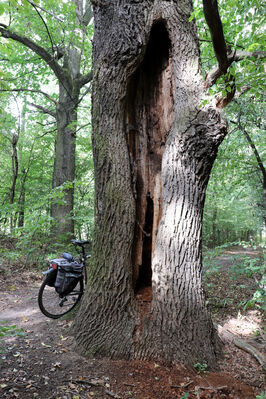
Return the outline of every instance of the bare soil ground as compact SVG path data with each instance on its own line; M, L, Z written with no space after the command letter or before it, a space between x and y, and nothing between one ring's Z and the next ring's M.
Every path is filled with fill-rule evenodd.
M0 338L0 399L7 399L87 399L91 398L104 399L212 399L253 399L262 392L264 374L262 368L251 355L231 345L224 345L225 356L219 363L220 368L219 372L202 372L198 374L195 370L188 370L181 366L168 366L152 362L132 361L118 361L87 359L77 354L73 349L73 339L69 334L70 320L54 320L46 318L39 310L37 302L38 289L42 280L41 273L17 270L8 271L1 268L0 273L0 320L5 321L6 325L15 325L24 331L25 335L16 334ZM252 292L249 281L240 275L240 281L230 279L227 270L231 268L236 258L229 252L225 252L221 257L216 258L217 263L221 266L216 274L208 276L206 288L209 299L209 305L215 320L240 336L254 339L254 331L261 331L261 314L256 310L242 312L236 304L239 299L248 298ZM257 342L260 349L263 344L262 334L257 334ZM236 248L237 254L243 254L244 249ZM251 256L258 256L253 251ZM224 301L227 297L231 301ZM237 289L241 285L241 290Z

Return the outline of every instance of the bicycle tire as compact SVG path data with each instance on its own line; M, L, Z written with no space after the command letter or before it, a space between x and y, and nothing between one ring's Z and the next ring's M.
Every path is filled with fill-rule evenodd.
M84 291L84 287L83 276L79 281L75 288L70 294L66 295L61 298L54 288L48 285L48 277L47 275L40 287L38 295L38 304L41 311L44 315L48 317L53 319L57 319L61 317L71 311L77 305L81 298Z

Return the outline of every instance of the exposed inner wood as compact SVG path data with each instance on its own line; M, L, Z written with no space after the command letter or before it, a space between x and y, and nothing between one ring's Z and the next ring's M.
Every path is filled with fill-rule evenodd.
M158 226L161 216L161 166L165 143L173 121L173 78L171 44L165 24L161 21L154 24L151 30L150 37L144 58L142 62L131 78L128 87L126 103L126 128L132 175L132 183L136 201L136 218L134 247L132 253L132 257L135 291L138 292L141 288L151 285L152 271L151 267Z

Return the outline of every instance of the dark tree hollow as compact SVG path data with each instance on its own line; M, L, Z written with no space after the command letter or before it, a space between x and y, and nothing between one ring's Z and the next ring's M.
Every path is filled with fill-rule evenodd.
M135 230L132 257L134 289L136 293L141 289L147 286L151 286L152 276L152 259L158 227L161 216L161 173L162 157L166 141L173 118L172 67L171 43L167 30L163 21L158 21L152 26L144 57L142 61L129 81L126 102L126 130L130 161L133 187L136 203L136 215Z

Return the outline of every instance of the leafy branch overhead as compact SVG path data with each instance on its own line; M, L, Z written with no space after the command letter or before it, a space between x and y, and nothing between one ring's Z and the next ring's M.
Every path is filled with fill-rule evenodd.
M0 23L0 32L2 36L7 39L11 39L18 42L22 44L31 50L39 56L49 67L53 71L59 82L67 88L69 88L70 83L69 80L69 71L65 70L66 65L63 67L58 63L54 54L49 54L51 53L31 39L27 37L21 35L11 30L4 24ZM92 77L92 73L88 72L87 74L79 76L76 80L76 85L80 88L91 81ZM44 95L48 96L47 94Z
M5 25L1 23L0 26L0 32L2 36L7 39L11 39L20 43L24 45L38 55L41 59L45 61L50 68L51 68L58 79L60 81L63 83L65 82L65 75L63 70L61 66L57 62L53 56L45 49L35 42L29 38L21 35L11 30Z
M264 51L245 52L243 51L235 51L228 54L227 61L227 67L225 71L218 66L208 73L205 80L205 87L208 88L214 85L218 79L219 78L223 75L225 75L228 69L233 63L234 62L238 62L248 58L264 59L266 56L266 52Z
M238 126L239 130L242 131L249 145L252 150L257 161L258 167L262 174L263 178L264 198L265 203L264 204L266 210L266 171L264 166L263 161L252 139L250 135L246 129L243 125L241 119L241 113L239 113L237 121L230 120L230 122Z
M206 74L205 83L205 89L209 88L214 85L221 76L228 75L225 82L228 89L226 97L217 101L217 106L222 107L226 106L233 98L236 90L234 79L235 79L234 74L228 72L230 67L234 62L238 62L249 58L254 59L263 59L266 55L266 51L257 50L253 51L242 51L232 49L230 45L228 46L225 38L223 25L220 17L217 0L203 0L203 8L204 16L208 26L215 55L218 62L218 66L216 66Z
M84 86L92 80L92 75L91 70L87 70L90 63L86 58L87 48L90 47L90 28L87 27L91 21L91 7L88 1L84 10L83 1L76 1L75 4L71 3L64 4L56 2L44 3L41 6L30 0L26 0L20 4L16 6L12 3L7 2L0 11L0 16L4 11L9 17L9 23L0 23L0 35L4 38L21 44L39 57L34 62L34 65L42 60L68 93L70 97L74 100L73 91L73 86L77 92ZM8 57L10 46L4 43L0 52L7 53L6 59L10 64L18 62L13 55L14 53ZM25 91L35 90L44 95L48 100L53 98L35 85L32 89L25 88ZM23 64L32 65L33 59L29 59L25 62L25 56ZM79 66L82 58L83 66L86 62L86 67L81 70ZM11 90L23 91L23 86L19 88L17 86ZM41 69L37 72L40 77L42 73ZM10 89L10 87L4 87L4 89ZM33 76L28 80L32 81Z

